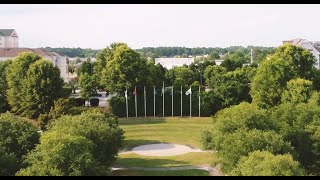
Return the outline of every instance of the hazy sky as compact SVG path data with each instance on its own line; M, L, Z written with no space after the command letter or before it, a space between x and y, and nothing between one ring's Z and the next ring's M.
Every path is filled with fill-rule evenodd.
M108 4L102 5L0 5L0 29L15 28L20 37L20 47L62 47L103 48L113 42L126 42L132 48L167 46L206 47L224 47L238 45L245 46L249 45L276 46L280 45L282 40L302 37L311 40L320 40L320 28L318 20L320 16L320 5L219 5L215 4L201 5L112 5Z

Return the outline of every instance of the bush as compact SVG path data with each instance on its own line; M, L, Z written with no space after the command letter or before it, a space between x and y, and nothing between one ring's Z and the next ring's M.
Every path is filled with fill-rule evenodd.
M76 107L80 107L85 106L85 104L86 100L82 98L75 98Z
M38 118L38 125L41 129L42 130L44 131L47 130L47 126L50 120L52 120L52 116L48 114L41 114Z
M235 169L231 172L231 175L240 176L301 176L305 173L302 171L304 170L299 167L299 163L293 160L292 156L288 154L284 155L273 155L272 153L265 151L255 151L246 156L241 158Z
M20 159L22 156L26 155L29 151L35 147L35 146L39 141L39 135L37 131L37 127L34 126L28 122L26 122L23 118L13 115L9 113L5 113L0 115L0 145L1 145L6 148L8 152L13 153Z
M14 175L17 170L20 169L23 156L24 156L34 148L39 141L39 135L36 127L25 121L25 119L18 117L8 113L0 114L0 175Z
M204 131L203 133L202 131L201 138L201 143L204 150L208 150L213 149L212 144L213 139L212 134L210 131Z
M92 107L96 107L99 106L99 99L97 98L91 98L90 100L90 104Z
M26 161L27 167L19 171L16 175L59 175L63 176L84 175L107 175L110 171L109 167L114 161L119 149L122 145L124 132L119 127L117 119L113 115L106 113L101 113L100 109L91 108L89 111L76 116L63 116L50 124L47 131L41 137L41 142L32 153L28 154Z
M41 138L41 144L37 146L36 150L35 150L27 156L26 162L31 165L26 168L19 171L16 175L25 176L81 176L96 175L94 170L96 169L97 161L92 154L93 148L94 146L92 142L85 137L67 134L62 135L57 132L50 132L44 134Z
M67 98L71 95L72 91L72 88L68 86L63 86L62 91L61 97Z
M5 149L5 148L0 145L0 176L9 176L13 175L19 170L20 166L20 163L19 165L18 160L14 154L15 153L8 153Z
M247 156L251 152L258 150L271 152L274 154L284 154L289 153L293 154L293 149L290 144L284 141L282 136L277 133L273 131L249 130L251 131L239 130L234 133L230 134L226 134L225 137L221 143L220 148L216 149L222 166L222 170L226 172L230 172L235 167L239 160L243 156Z

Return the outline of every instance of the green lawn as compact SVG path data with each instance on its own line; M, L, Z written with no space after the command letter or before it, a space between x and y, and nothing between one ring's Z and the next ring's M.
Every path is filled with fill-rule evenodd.
M205 164L209 164L213 162L214 154L209 152L194 152L192 153L188 153L183 155L173 156L163 157L159 157L143 156L132 153L130 154L124 154L120 155L115 163L117 165L119 165L128 167L168 167L185 166L198 165Z
M184 170L166 171L147 171L129 170L116 170L118 171L113 171L112 174L114 176L209 176L209 172L202 170Z
M146 144L164 142L168 143L172 143L195 146L196 147L201 148L200 139L202 131L212 126L212 118L208 117L196 118L191 118L167 117L165 118L123 118L119 119L120 127L124 129L126 138L124 144L124 148L131 148L139 145Z
M125 132L124 149L128 150L129 149L140 145L163 142L166 143L172 143L191 146L201 148L200 139L202 131L212 127L212 118L181 118L177 117L155 118L120 118L119 121L120 126ZM210 164L215 157L213 153L205 152L190 153L177 156L160 157L148 156L143 156L132 153L128 154L120 154L114 165L129 167L171 167L186 166L206 164ZM147 171L125 170L115 171L113 175L125 175L148 176L169 176L173 175L180 176L184 175L189 176L209 176L208 172L201 170L190 170L168 171Z

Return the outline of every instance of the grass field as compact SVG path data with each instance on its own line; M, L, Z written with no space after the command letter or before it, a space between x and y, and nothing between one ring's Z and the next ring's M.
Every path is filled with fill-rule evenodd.
M209 152L196 152L198 153L193 152L195 153L190 153L182 155L176 156L161 157L157 157L143 156L131 153L132 154L124 154L119 156L116 162L117 165L133 167L168 167L185 166L198 165L205 164L209 164L214 161L213 160L214 154Z
M131 148L139 145L163 142L180 144L193 146L201 149L200 139L202 131L212 126L212 118L204 118L206 117L198 118L189 118L169 117L167 118L123 118L119 119L120 126L125 132L125 136L126 136L124 144L125 149Z
M116 171L112 172L112 175L115 176L209 176L209 174L207 171L201 170L184 170L166 171L147 171L129 170L118 170L120 171Z

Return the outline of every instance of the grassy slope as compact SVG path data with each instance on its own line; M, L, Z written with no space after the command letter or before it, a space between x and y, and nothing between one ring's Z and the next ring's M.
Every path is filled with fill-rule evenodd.
M195 153L190 153L182 155L175 156L161 157L157 157L143 156L131 153L132 154L126 154L120 155L116 162L117 165L133 167L169 167L198 165L205 164L210 164L213 160L214 156L213 153L207 152L199 153L198 151L197 153L193 152Z
M131 118L127 119L125 118L119 119L120 127L124 129L126 138L125 141L125 148L129 148L140 145L161 142L173 143L180 144L189 145L201 148L200 139L202 130L209 128L212 124L212 118L181 118L175 117L173 118Z

